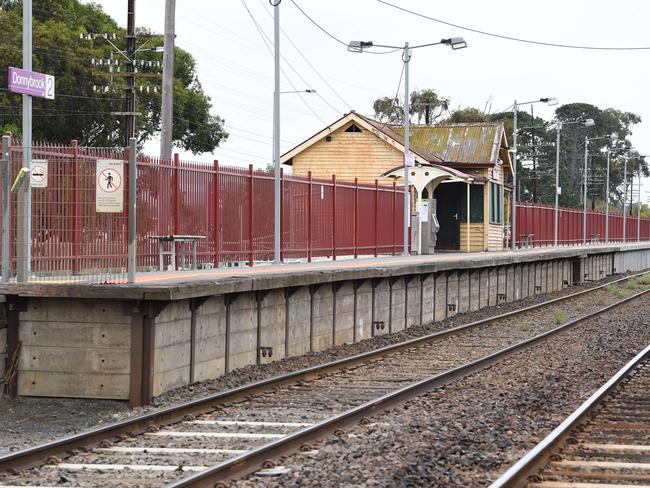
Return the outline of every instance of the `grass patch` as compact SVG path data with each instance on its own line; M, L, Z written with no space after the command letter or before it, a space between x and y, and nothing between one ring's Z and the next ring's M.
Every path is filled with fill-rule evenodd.
M635 290L639 288L639 285L636 280L629 280L626 286L627 289L631 290Z
M576 311L580 312L584 311L586 305L584 301L578 301L575 307Z
M525 322L520 325L520 330L523 332L528 332L529 330L529 323Z
M561 324L565 322L566 320L566 313L562 310L558 310L560 309L554 311L553 319L556 324Z
M650 273L647 273L637 278L637 283L642 286L650 286Z
M613 284L609 284L604 288L606 292L615 293L618 289L617 285Z
M624 291L619 289L615 294L616 298L621 299L625 298L625 295Z

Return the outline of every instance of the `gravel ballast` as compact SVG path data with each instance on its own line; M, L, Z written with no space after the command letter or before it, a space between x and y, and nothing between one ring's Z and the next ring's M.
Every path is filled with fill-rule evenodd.
M650 298L645 296L625 306L500 362L478 373L427 394L372 419L372 424L348 429L346 436L332 437L313 446L317 453L292 455L281 464L292 470L287 474L273 478L252 476L238 482L237 486L486 486L547 434L650 341L650 329L647 314Z

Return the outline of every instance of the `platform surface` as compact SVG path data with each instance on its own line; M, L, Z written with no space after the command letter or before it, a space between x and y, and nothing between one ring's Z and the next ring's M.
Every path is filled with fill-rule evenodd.
M366 279L459 269L468 269L572 257L596 253L618 252L650 248L650 242L624 243L577 246L543 247L527 249L469 253L453 252L422 256L386 256L374 258L342 259L307 263L261 264L251 267L233 267L203 270L165 271L138 273L135 283L90 284L81 282L51 283L44 281L22 284L11 283L0 286L0 295L162 300L169 300L284 287L299 286L349 279Z

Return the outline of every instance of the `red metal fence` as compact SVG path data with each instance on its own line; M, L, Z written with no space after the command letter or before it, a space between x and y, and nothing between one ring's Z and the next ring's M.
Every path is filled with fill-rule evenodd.
M229 263L252 263L273 260L273 174L248 168L242 168L181 161L177 156L171 162L139 155L137 190L137 264L140 271L158 269L158 246L152 235L187 234L204 236L197 245L197 258L201 267L219 266ZM49 166L48 188L33 188L32 221L32 270L40 276L76 276L106 279L126 271L127 246L128 158L124 149L79 148L73 140L72 146L35 145L32 149L32 159L47 159ZM403 191L393 186L368 185L336 180L335 176L328 180L282 175L282 222L281 245L283 259L330 257L393 254L402 249ZM125 166L125 200L123 213L99 213L95 211L96 161L100 159L122 159ZM22 147L12 148L12 167L14 176L21 165ZM12 228L15 237L16 195L12 199Z
M525 240L526 236L530 236L529 244L541 246L554 244L554 206L535 203L517 202L517 244L521 245ZM558 216L558 245L583 244L583 209L559 207ZM588 243L605 240L606 233L605 228L606 217L604 212L594 211L588 211L586 239ZM625 241L650 240L650 219L640 218L640 234L637 231L638 224L636 215L632 216L627 215ZM623 215L612 210L609 215L609 241L623 242Z

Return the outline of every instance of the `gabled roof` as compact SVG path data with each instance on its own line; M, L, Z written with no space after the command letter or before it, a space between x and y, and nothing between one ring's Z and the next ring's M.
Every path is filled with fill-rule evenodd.
M412 125L410 129L410 150L415 154L416 162L425 163L492 165L500 159L510 168L510 161L504 127L502 122L450 124L432 126ZM403 127L385 124L361 115L352 111L283 155L281 159L281 163L290 164L294 156L351 121L372 132L400 151L404 152Z
M403 138L388 126L363 116L353 111L352 111L315 134L281 156L280 160L282 164L287 164L291 165L293 157L309 147L350 122L354 122L361 127L373 133L401 152L404 152ZM410 148L415 155L416 162L427 163L433 158L435 162L442 162L441 159L418 148Z

